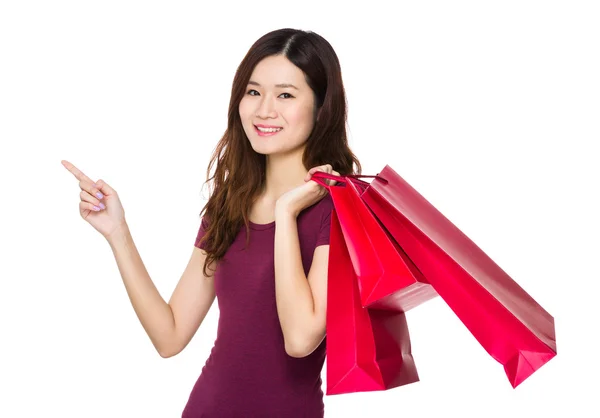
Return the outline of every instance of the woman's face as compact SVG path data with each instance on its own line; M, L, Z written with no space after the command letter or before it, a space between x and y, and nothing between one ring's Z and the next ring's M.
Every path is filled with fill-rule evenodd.
M257 64L251 76L244 96L239 105L239 112L243 128L253 148L257 153L269 155L289 153L303 147L314 126L315 110L315 98L313 92L306 82L303 72L282 55L278 55L265 58Z

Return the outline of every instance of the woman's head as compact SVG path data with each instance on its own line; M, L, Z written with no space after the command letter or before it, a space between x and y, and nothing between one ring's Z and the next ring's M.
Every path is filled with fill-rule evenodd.
M298 152L306 169L329 163L342 175L362 172L360 164L348 146L346 127L347 108L339 61L331 45L321 36L313 32L291 29L281 29L267 33L253 44L240 64L234 77L229 105L227 129L216 147L207 170L207 181L213 180L212 192L203 211L209 222L206 237L207 264L222 257L244 223L248 231L248 214L254 201L265 188L266 157ZM283 129L267 137L258 131L257 125L274 126ZM214 176L209 176L214 165Z
M244 151L254 151L259 157L292 149L296 146L305 146L303 161L306 168L329 162L339 173L353 171L352 164L359 164L356 159L348 158L347 152L346 119L347 114L346 99L338 57L329 42L316 33L293 29L280 29L266 34L257 40L251 47L239 66L233 81L229 112L228 129L239 129L240 125L246 135L238 140L245 142ZM280 126L285 129L272 137L260 137L254 124ZM292 84L299 89L277 87L278 84ZM315 164L316 154L320 156L320 161Z

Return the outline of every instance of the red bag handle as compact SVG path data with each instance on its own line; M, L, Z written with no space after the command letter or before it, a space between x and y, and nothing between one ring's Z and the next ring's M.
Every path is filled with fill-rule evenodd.
M387 185L388 181L382 177L378 175L356 175L338 176L331 174L319 171L312 174L311 180L313 180L324 187L328 189L331 187L324 182L323 179L328 179L337 181L339 183L345 183L349 180L351 180L355 183L362 185L369 185L369 183L364 181L360 180L360 178L374 178L379 180L385 183Z

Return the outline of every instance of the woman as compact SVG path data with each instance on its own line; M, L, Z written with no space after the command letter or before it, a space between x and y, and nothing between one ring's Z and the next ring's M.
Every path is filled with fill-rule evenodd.
M211 196L201 213L202 219L190 260L168 303L163 300L151 280L134 245L116 191L103 181L93 182L70 163L62 162L80 181L81 195L80 214L109 241L135 311L156 349L164 358L176 355L186 347L217 297L220 314L216 342L183 410L182 418L273 417L324 417L324 407L320 376L325 358L325 330L329 232L329 222L333 205L326 189L310 179L315 170L338 174L360 174L361 165L348 146L346 131L346 103L339 62L331 45L316 33L290 29L282 29L268 33L256 41L242 61L234 77L226 131L216 148L207 170L207 181L213 181Z

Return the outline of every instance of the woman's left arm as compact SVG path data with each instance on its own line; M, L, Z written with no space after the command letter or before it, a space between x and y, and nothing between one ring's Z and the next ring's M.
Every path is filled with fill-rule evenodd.
M284 338L286 352L293 357L305 357L314 351L324 339L326 331L327 275L328 267L329 245L318 246L315 250L311 267L307 278L304 272L301 255L297 223L297 214L285 210L276 210L275 252L274 256L276 301L278 314Z

